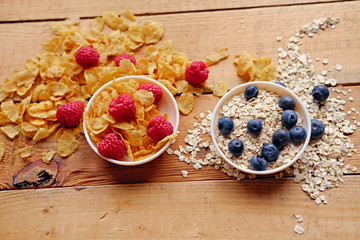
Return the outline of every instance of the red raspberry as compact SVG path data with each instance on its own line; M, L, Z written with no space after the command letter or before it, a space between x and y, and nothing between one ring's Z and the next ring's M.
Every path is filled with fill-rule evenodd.
M136 60L132 55L125 53L121 53L123 54L118 55L115 59L114 61L117 67L119 66L121 60L126 59L130 60L135 66L136 64Z
M205 63L201 61L194 61L186 68L185 77L186 75L186 80L191 84L201 84L205 82L208 78L209 71Z
M136 111L135 104L133 100L129 94L122 94L116 98L111 101L109 105L109 114L114 117L116 121L128 121L132 120L135 116Z
M83 68L85 69L97 66L99 65L99 60L100 56L98 52L93 48L90 46L84 46L77 50L75 57L76 62Z
M78 125L83 115L84 109L84 104L80 101L76 101L72 102L69 102L62 105L57 109L56 116L57 120L61 123L68 127L73 127Z
M98 147L98 151L102 156L113 159L118 160L124 156L126 152L126 148L124 143L118 135L119 134L113 133L109 133L99 142Z
M148 130L147 132L150 137L157 142L161 140L167 136L173 133L173 127L171 123L166 120L163 116L159 115L154 117L150 120L150 121L148 125Z
M156 85L152 84L148 83L150 84L140 84L138 88L138 89L142 89L147 91L152 92L155 99L154 103L156 104L157 103L161 100L163 93L160 87Z

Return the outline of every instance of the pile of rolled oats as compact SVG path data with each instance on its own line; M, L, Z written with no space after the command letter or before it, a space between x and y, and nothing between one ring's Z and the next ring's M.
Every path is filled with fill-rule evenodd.
M320 105L313 101L311 91L316 85L323 84L330 85L334 87L337 83L336 79L326 77L327 73L317 74L312 63L312 59L310 54L305 54L300 51L301 39L305 36L313 37L313 35L327 29L334 29L339 20L338 18L321 18L306 25L296 32L295 36L289 38L288 51L279 47L278 71L279 75L277 81L281 81L301 99L309 111L311 118L318 119L324 123L325 127L325 133L321 139L310 141L310 142L301 158L289 168L285 170L287 174L293 174L295 183L303 182L301 189L314 199L316 204L327 203L326 196L322 193L327 189L337 187L343 180L343 174L350 171L357 172L356 166L344 165L344 158L352 156L355 151L348 135L353 133L360 124L356 122L356 118L352 117L353 122L347 119L347 115L356 115L360 113L355 109L345 112L345 107L346 101L339 96L327 99L326 104ZM177 155L180 161L188 163L193 163L195 169L200 169L201 166L212 165L217 169L239 180L245 178L245 175L232 167L227 163L216 153L214 145L210 140L210 125L212 113L208 112L199 114L199 122L195 122L192 129L188 130L188 134L185 138L186 147L180 145L178 150L167 149L167 153ZM333 92L340 93L345 96L351 94L351 91L343 91L333 88ZM341 71L341 66L337 64L334 69ZM328 60L323 58L323 64L327 66ZM284 174L280 173L275 178L280 178ZM206 157L202 159L197 158L198 155ZM255 177L254 175L248 175L249 179ZM353 97L349 96L349 101L353 101ZM202 149L206 149L203 155ZM321 59L315 58L318 62ZM281 40L279 36L277 40Z
M250 159L256 155L260 155L261 149L264 144L272 142L272 137L275 131L284 128L281 123L281 117L283 109L279 107L278 103L281 96L273 92L269 92L261 88L256 98L252 98L248 102L243 95L243 93L236 95L223 105L219 112L219 116L227 116L233 119L234 125L234 131L227 136L225 136L216 128L216 137L219 148L222 150L225 156L240 167L250 169ZM267 171L281 166L291 161L296 155L303 145L291 142L282 149L278 159L276 161L268 163ZM244 151L242 155L237 157L230 153L228 149L228 145L231 140L236 138L240 140L244 143ZM247 128L248 121L255 118L261 120L263 124L263 128L260 135L256 136L248 133ZM298 120L298 126L303 121L299 112L297 112Z

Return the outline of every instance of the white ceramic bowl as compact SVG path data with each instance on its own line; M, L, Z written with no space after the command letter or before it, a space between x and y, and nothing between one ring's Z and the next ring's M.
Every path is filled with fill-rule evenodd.
M293 164L303 153L310 140L311 132L311 119L309 114L305 106L300 99L290 90L277 84L270 82L255 81L242 84L234 88L221 98L214 109L211 121L211 131L212 139L214 143L216 150L224 160L232 166L244 172L251 174L261 175L272 174L283 170ZM223 104L231 99L234 95L244 94L245 89L250 85L256 85L259 90L264 89L275 93L281 96L291 96L296 102L296 106L295 111L299 112L303 120L301 124L305 129L307 133L306 138L300 150L292 160L286 164L282 165L279 167L273 169L262 171L257 171L247 168L241 167L233 162L228 158L225 155L220 149L217 143L215 133L216 135L217 121L219 117L219 112Z
M167 113L168 121L173 125L174 129L174 133L176 133L178 129L179 121L179 112L177 104L174 97L166 87L157 81L153 79L143 76L124 76L126 77L121 77L107 83L97 90L91 98L86 106L85 111L88 111L94 100L103 90L115 82L128 81L132 78L140 83L150 83L158 86L162 89L163 93L161 101L157 105L161 114ZM147 158L137 161L130 161L127 155L122 158L121 160L117 160L105 157L100 154L97 149L96 143L92 141L87 131L86 125L84 120L83 124L85 137L90 146L99 156L108 161L115 164L126 166L134 166L143 164L148 162L160 156L169 146L170 142L167 143L164 147L160 149L153 155Z

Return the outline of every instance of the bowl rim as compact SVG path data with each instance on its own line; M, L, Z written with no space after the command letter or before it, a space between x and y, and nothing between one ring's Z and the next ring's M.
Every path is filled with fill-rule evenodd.
M244 172L251 174L260 175L264 175L273 174L281 171L287 168L293 164L298 160L305 150L310 140L311 132L311 118L308 112L306 107L299 97L289 89L278 84L272 82L258 81L252 81L254 82L249 82L241 84L232 89L221 98L218 102L213 111L211 119L211 136L216 150L219 155L228 163L235 168ZM244 168L236 164L226 157L222 150L218 146L215 135L216 133L215 129L217 124L216 123L217 113L226 100L232 96L240 88L244 88L250 85L261 85L263 89L266 89L266 85L285 90L289 96L293 97L299 105L299 106L303 111L305 116L304 120L307 124L307 135L302 147L300 150L292 160L285 164L273 169L261 171L252 170L248 168Z
M172 102L175 108L175 116L176 120L173 133L177 132L179 124L179 113L178 106L174 97L168 89L164 85L157 81L151 78L145 76L137 75L132 75L128 76L125 76L114 79L108 82L99 88L92 96L88 102L84 112L89 110L92 103L95 98L106 88L115 82L122 81L126 81L131 79L140 80L145 80L158 86L161 87L162 91L169 95ZM86 124L84 120L83 122L84 134L87 141L90 146L97 155L106 160L112 163L123 166L135 166L139 165L144 164L153 160L158 157L168 148L172 141L170 141L164 146L160 149L154 154L147 158L137 161L122 161L109 158L103 156L98 152L97 148L91 139L87 131Z

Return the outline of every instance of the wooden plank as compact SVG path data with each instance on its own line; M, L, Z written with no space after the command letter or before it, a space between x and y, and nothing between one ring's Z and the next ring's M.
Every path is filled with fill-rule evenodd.
M285 0L278 0L274 1L266 0L258 0L234 1L230 0L222 1L198 1L190 0L178 1L162 0L156 1L128 0L124 1L110 0L102 1L90 0L82 0L74 2L70 0L62 1L51 1L41 0L37 1L25 0L14 0L10 1L4 0L0 0L0 21L22 21L48 19L63 19L69 16L77 15L81 17L92 17L100 15L105 11L112 11L120 13L127 9L131 10L135 14L139 15L146 14L155 14L179 12L202 11L243 8L266 7L273 6L292 5L327 2L332 2L337 0L297 0L293 1Z
M76 188L58 188L0 192L0 239L23 239L23 235L30 239L163 239L293 239L356 239L360 232L360 176L345 177L345 183L339 188L326 192L328 204L318 206L301 190L300 185L292 183L290 179L275 180L265 179L246 180L241 182L231 181L211 181L172 183L159 183L87 187L81 190ZM304 220L300 225L306 230L302 236L293 232L297 222L293 214L301 214Z
M210 78L214 81L225 80L231 88L242 82L235 74L235 69L232 62L235 55L245 51L277 59L277 51L278 47L286 48L289 37L293 35L295 31L303 25L315 19L326 16L337 16L342 20L333 31L328 30L320 35L316 35L312 38L304 38L302 48L305 53L311 53L313 57L328 58L330 64L317 68L318 72L329 67L333 70L328 76L338 79L340 83L353 84L359 84L360 62L360 37L358 33L360 29L360 17L358 13L360 9L360 1L352 2L294 6L270 8L193 13L174 14L166 15L142 16L138 18L140 23L150 20L164 22L165 30L164 40L173 39L175 50L186 52L192 60L204 59L208 55L214 51L227 46L230 52L229 59L210 67ZM40 49L41 43L52 36L48 22L37 22L33 23L9 24L0 24L0 41L5 45L0 54L0 81L4 80L16 68L22 68L26 59L36 55ZM339 73L333 69L336 63L342 64L343 68ZM276 36L282 36L284 40L280 43L276 41ZM82 25L87 26L89 20L83 20Z
M121 183L156 182L190 181L199 180L231 179L228 175L216 170L213 166L202 167L202 169L198 170L193 169L193 164L188 164L179 161L175 155L169 155L165 153L155 160L145 165L133 167L124 167L115 165L107 162L96 155L88 145L84 137L81 135L79 149L72 155L66 159L59 158L59 172L55 183L51 186L76 186L101 185ZM0 189L9 189L13 188L13 176L28 163L40 159L42 153L57 147L54 137L35 143L22 137L17 138L14 142L9 140L1 133L0 138L6 142L6 152L4 157L0 164ZM187 116L181 115L181 123L179 128L180 134L175 144L170 147L173 149L177 149L179 145L185 145L184 139L187 134L187 130L193 128L193 121L199 121L193 118L201 112L205 112L214 108L219 98L208 95L204 95L195 98L196 102L193 112ZM351 137L357 151L351 158L345 158L345 164L350 164L360 169L360 145L355 143L360 142L360 131L357 130ZM351 87L353 91L346 97L353 96L355 101L346 105L347 110L354 107L360 110L360 96L355 93L360 91L360 87ZM21 148L28 145L33 145L33 155L24 160L16 153L17 149ZM181 174L181 170L185 170L189 172L188 178L183 178ZM199 160L205 158L205 151L198 155ZM46 165L44 170L50 174L55 175L48 171ZM349 86L340 89L348 90ZM338 95L331 92L332 96Z

